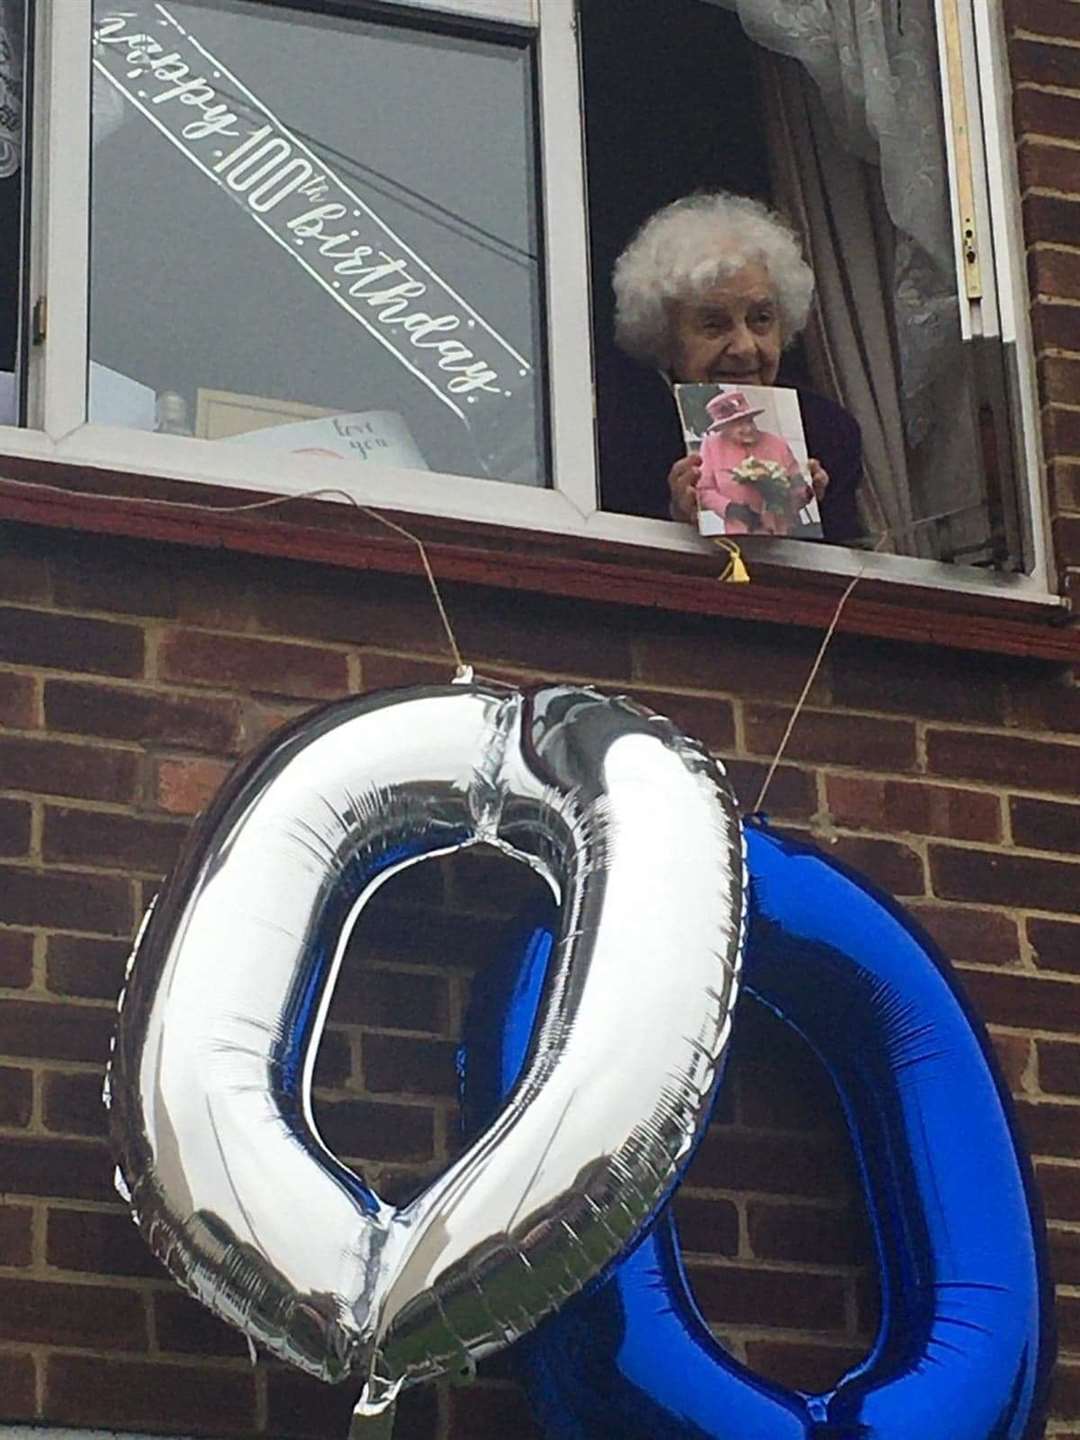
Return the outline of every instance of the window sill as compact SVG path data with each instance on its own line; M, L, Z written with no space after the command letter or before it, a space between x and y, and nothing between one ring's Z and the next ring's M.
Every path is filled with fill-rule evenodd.
M1080 659L1080 632L1063 598L1049 595L1027 577L992 576L948 566L789 541L747 540L741 544L752 583L721 584L718 554L680 528L621 516L603 516L603 525L571 535L384 510L422 540L439 579L609 603L824 629L851 577L861 576L838 622L842 632L909 642L1075 663ZM238 514L233 506L281 498L266 493L65 464L25 453L0 459L0 520L282 557L341 567L395 573L418 573L417 547L363 512L321 500L291 498L286 505Z

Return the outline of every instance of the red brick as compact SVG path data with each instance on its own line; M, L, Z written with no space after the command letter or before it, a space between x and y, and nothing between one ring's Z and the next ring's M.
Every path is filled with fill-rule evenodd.
M103 1072L44 1072L44 1118L46 1129L58 1133L89 1136L106 1136L108 1132L108 1116L102 1100Z
M1008 657L950 651L947 666L941 664L940 652L930 648L840 635L833 640L826 663L830 668L834 703L845 708L940 720L972 721L987 725L1004 719L1007 691L1015 680L1015 666Z
M43 546L32 531L5 526L3 548L0 554L0 598L25 602L47 602L51 594L51 583L47 555L42 553Z
M195 815L205 808L230 772L230 766L214 760L176 760L162 760L155 765L153 790L158 804L163 810L176 815Z
M829 808L836 823L849 827L992 842L1000 838L1000 802L995 795L965 789L900 782L844 774L828 776L826 783Z
M787 745L786 758L890 770L911 770L915 761L915 728L906 721L803 710ZM789 718L788 710L748 704L745 713L746 745L751 752L771 758L776 752Z
M1058 733L1067 736L1080 736L1080 685L1069 683L1069 675L1055 666L1043 683L1036 677L1030 677L1030 682L1016 688L1010 696L1010 722L1023 728Z
M1059 515L1053 520L1052 527L1055 553L1059 564L1080 569L1080 517L1072 515ZM1052 410L1044 422L1044 433L1048 433L1047 445L1053 445L1058 452L1080 451L1080 412L1076 412L1067 426L1061 419L1064 412Z
M1050 1399L1050 1414L1052 1418L1070 1420L1080 1413L1080 1366L1071 1366L1059 1361L1052 1372Z
M1045 1040L1035 1041L1038 1055L1038 1069L1040 1088L1046 1093L1076 1096L1080 1096L1080 1044L1069 1044Z
M5 1065L0 1067L0 1124L15 1127L26 1127L30 1121L33 1104L33 1075L29 1070Z
M361 672L364 692L418 685L447 684L447 665L445 660L422 659L412 656L385 654L363 650L361 654Z
M505 859L500 869L502 882L494 897L499 906L499 914L491 917L459 913L448 908L437 910L419 905L407 910L396 903L373 904L362 916L356 931L355 949L350 948L347 964L362 955L365 961L445 966L474 969L495 958L504 939L506 924L505 904L511 887L519 882L529 889L535 882L535 877L526 867Z
M814 771L783 765L778 766L772 775L762 805L757 804L769 768L767 764L733 759L724 757L724 766L743 811L760 809L771 818L782 820L806 820L815 815L818 807L817 790Z
M185 696L133 688L110 687L49 678L44 687L45 724L53 731L70 731L77 734L220 753L231 753L237 748L240 719L239 701L208 696Z
M1046 1029L1059 1034L1080 1033L1080 984L1013 972L964 970L960 976L963 987L986 1022L1010 1028Z
M1008 1034L999 1030L991 1033L991 1040L994 1053L1007 1087L1014 1094L1020 1094L1025 1088L1027 1072L1031 1061L1033 1042L1026 1037L1013 1034Z
M1070 1354L1080 1353L1080 1297L1058 1293L1055 1310L1057 1322L1059 1347L1061 1351Z
M952 961L962 963L1015 965L1020 957L1020 943L1016 921L1012 917L997 911L951 905L914 903L908 909Z
M1080 203L1063 197L1029 194L1024 197L1022 208L1025 234L1029 244L1038 241L1069 243L1074 242L1080 217Z
M934 893L944 898L1080 914L1080 866L1061 861L991 851L930 846L930 867Z
M1049 467L1052 505L1058 510L1080 512L1080 463L1067 460L1055 460ZM1077 717L1071 728L1073 733L1080 731L1080 694L1074 687L1072 705Z
M739 1220L737 1207L730 1201L717 1197L704 1197L686 1193L685 1186L675 1193L674 1212L681 1248L685 1252L695 1252L706 1255L734 1257L737 1253L739 1240Z
M0 1354L0 1395L2 1399L2 1413L6 1421L31 1420L36 1419L36 1386L34 1361L32 1356L24 1354Z
M1080 1221L1080 1166L1067 1166L1043 1162L1036 1165L1036 1179L1049 1219L1070 1222Z
M726 621L705 622L683 616L656 618L656 632L640 634L634 644L638 683L666 686L700 685L706 675L709 689L731 695L794 700L801 693L820 643L820 636L808 631ZM821 672L811 693L815 704L827 703L829 696L827 676ZM762 665L762 653L768 654L768 664Z
M1047 300L1038 300L1032 308L1032 324L1037 349L1056 348L1068 351L1080 351L1080 306Z
M694 1295L707 1320L715 1324L770 1326L798 1329L843 1330L845 1322L844 1284L839 1277L823 1274L807 1274L731 1265L707 1266L696 1264L688 1267Z
M1011 67L1014 82L1026 81L1075 89L1080 88L1080 50L1072 47L1033 40L1012 40L1009 48Z
M0 856L15 858L25 857L29 851L31 835L31 806L26 802L0 798Z
M248 1357L249 1353L246 1341L241 1333L195 1300L174 1288L164 1293L156 1293L153 1298L154 1324L158 1347L165 1352L216 1357Z
M1010 803L1014 844L1028 848L1059 852L1064 855L1080 853L1080 805L1070 805L1025 798L1013 798Z
M261 746L267 739L312 710L306 703L291 705L260 702L252 702L244 705L242 724L243 747L246 753Z
M0 987L24 989L31 985L33 978L33 938L30 933L0 927Z
M1070 13L1077 7L1070 5L1062 5L1059 0L1006 0L1005 13L1010 33L1018 29L1050 37L1080 39L1080 15Z
M1025 141L1018 150L1021 182L1023 188L1035 188L1061 191L1067 193L1080 191L1080 153L1065 146Z
M33 1138L0 1137L0 1172L4 1175L6 1192L15 1195L39 1196L101 1201L115 1201L117 1197L113 1184L114 1167L106 1146L100 1142L48 1140Z
M434 1114L426 1108L362 1100L326 1101L317 1108L319 1130L330 1149L339 1157L377 1161L405 1161L430 1159L434 1152Z
M752 1201L747 1210L750 1247L755 1257L763 1260L786 1261L829 1266L843 1266L869 1262L871 1255L871 1240L862 1217L849 1211L802 1205L789 1205Z
M921 896L927 892L922 857L909 847L898 842L867 837L832 836L825 848L828 855L852 867L882 888L898 896Z
M1080 747L1008 735L953 730L931 731L927 735L928 764L931 771L947 777L979 780L1027 790L1044 790L1060 794L1080 794Z
M34 728L37 724L36 692L34 678L30 675L0 672L0 724L16 729Z
M30 1265L32 1252L32 1232L33 1212L29 1207L0 1203L0 1265L23 1267Z
M358 973L355 977L343 976L333 999L330 1016L337 1023L360 1023L373 1027L412 1030L437 1034L446 1034L449 1014L449 983L443 976L417 972L370 969Z
M1035 964L1041 969L1065 972L1080 972L1080 927L1066 922L1030 917L1027 922L1028 938L1033 948Z
M298 1440L327 1440L348 1435L356 1396L356 1384L349 1383L339 1386L331 1386L304 1374L284 1369L269 1370L266 1378L267 1392L268 1427L270 1435L294 1437ZM429 1431L407 1431L419 1440L436 1433L434 1427ZM394 1427L395 1436L401 1423L400 1401ZM432 1387L424 1386L420 1392L434 1398Z
M450 1412L449 1440L513 1440L541 1440L541 1433L522 1393L514 1387L479 1384L462 1388L453 1387L449 1392Z
M288 696L333 697L343 695L348 689L347 657L341 652L303 645L187 630L170 630L162 638L158 664L163 678L188 683L210 685L221 690L230 687Z
M748 1134L712 1126L706 1135L688 1173L686 1184L733 1190L745 1190L784 1196L792 1195L810 1198L846 1198L850 1188L850 1163L839 1141L806 1138L793 1135Z
M849 1346L766 1340L751 1340L746 1345L747 1362L754 1371L782 1385L812 1393L822 1393L832 1388L845 1373L864 1357L865 1352Z
M456 1057L457 1047L454 1042L372 1034L366 1034L363 1039L362 1058L365 1088L372 1093L395 1093L422 1096L441 1096L453 1098L457 1095Z
M706 697L680 694L673 692L635 688L634 699L667 718L688 736L699 741L712 752L727 751L735 746L734 713L730 701Z
M42 853L46 861L92 864L97 867L160 875L171 867L188 828L184 823L131 815L47 806L45 811Z
M137 756L133 753L100 746L80 745L50 740L0 736L0 769L6 789L101 800L116 803L131 803L135 800L138 772Z
M97 1286L10 1279L4 1282L4 1303L0 1310L0 1339L105 1350L145 1351L147 1344L145 1313L140 1295L133 1291Z
M1080 1286L1080 1233L1073 1231L1065 1231L1058 1229L1051 1229L1049 1235L1052 1273L1057 1284Z
M51 1207L48 1212L46 1238L46 1258L49 1266L62 1270L93 1273L110 1276L165 1279L166 1273L149 1249L135 1225L127 1214Z
M169 617L175 614L175 575L182 566L198 564L201 558L200 551L181 551L162 545L147 546L145 542L110 537L71 535L68 539L69 554L58 556L55 566L55 592L57 604L66 608L153 617Z
M318 1051L314 1075L314 1083L316 1087L339 1087L349 1082L352 1072L352 1059L348 1035L340 1030L328 1030L323 1033Z
M1053 1158L1071 1159L1076 1157L1080 1135L1080 1107L1042 1101L1036 1102L1017 1098L1015 1103L1019 1125L1032 1153Z
M1048 404L1072 404L1080 393L1080 359L1072 359L1065 357L1046 357L1038 363L1044 402ZM1080 299L1080 252L1074 258L1077 262L1077 298ZM1047 253L1056 255L1060 252L1052 251Z
M130 678L142 676L144 663L144 635L140 627L59 613L6 607L0 611L0 658L14 664Z
M0 1004L0 1054L43 1059L105 1063L114 1021L113 1013L105 1007L71 1005L54 1002L9 999Z
M170 1429L200 1434L248 1436L256 1432L255 1383L251 1372L150 1362L104 1362L97 1356L50 1355L47 1360L44 1419L55 1424L126 1429L160 1429L166 1416Z
M1029 86L1021 86L1015 91L1013 109L1017 131L1072 139L1080 130L1080 97L1036 89ZM1047 283L1031 287L1046 294L1069 294L1069 290L1059 288L1050 277Z
M74 871L52 872L23 867L0 865L0 884L4 898L5 918L16 924L62 929L84 930L116 935L129 933L134 922L129 882L124 879Z
M46 981L49 989L55 994L76 998L102 999L115 1002L122 987L126 962L131 949L130 940L108 940L77 936L53 935L48 938Z

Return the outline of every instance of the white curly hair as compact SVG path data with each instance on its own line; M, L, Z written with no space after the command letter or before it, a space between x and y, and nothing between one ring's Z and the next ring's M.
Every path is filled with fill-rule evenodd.
M764 266L774 287L784 345L790 344L806 323L814 288L813 272L802 256L799 240L789 224L763 204L746 196L718 192L694 194L666 205L644 222L616 261L612 281L616 299L615 336L617 344L632 357L667 371L672 365L672 309L674 302L695 299L753 262Z

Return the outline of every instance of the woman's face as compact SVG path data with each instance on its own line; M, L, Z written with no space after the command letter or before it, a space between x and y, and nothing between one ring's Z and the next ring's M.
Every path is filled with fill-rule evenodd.
M768 386L776 381L783 347L778 304L766 269L762 264L751 263L697 299L676 303L673 312L673 378L680 383L740 383Z
M739 444L748 447L752 446L759 437L758 429L753 418L730 422L721 432L728 438Z

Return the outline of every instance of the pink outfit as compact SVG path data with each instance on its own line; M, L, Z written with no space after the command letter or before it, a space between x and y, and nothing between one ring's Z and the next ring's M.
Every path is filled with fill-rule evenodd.
M812 487L804 480L790 490L788 513L766 512L764 498L758 487L733 480L732 471L748 458L778 462L791 477L800 475L799 463L787 443L781 437L762 431L752 445L747 446L726 437L722 429L708 431L701 441L702 468L697 490L699 504L725 518L726 532L732 534L748 534L757 530L773 534L788 534L798 513L813 497ZM753 525L734 515L728 520L726 512L731 504L746 506L759 521Z

